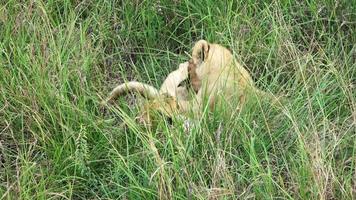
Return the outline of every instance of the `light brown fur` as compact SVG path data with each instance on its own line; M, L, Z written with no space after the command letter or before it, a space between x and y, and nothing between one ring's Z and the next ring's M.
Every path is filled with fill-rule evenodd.
M196 65L195 71L197 79L201 81L201 86L198 91L194 102L179 101L181 108L185 111L192 109L195 114L199 115L204 98L205 99L212 110L216 104L221 100L228 102L232 102L241 101L237 104L242 105L250 93L258 92L258 89L254 87L253 81L247 70L240 65L234 58L231 52L226 48L218 44L209 43L203 39L194 44L192 52L192 60L194 65ZM194 72L188 72L191 74Z
M183 87L177 86L188 77L188 62L180 64L178 69L170 73L165 80L162 85L159 91L152 86L139 82L132 81L125 83L121 84L113 89L108 98L100 104L105 105L125 93L134 91L139 93L147 97L148 101L144 102L139 115L138 118L141 123L148 125L152 125L152 122L156 120L156 114L160 114L164 115L168 117L173 117L173 114L179 114L179 109L177 101L183 101L187 100L188 96L188 90Z
M189 60L188 71L189 77L189 81L192 88L195 93L197 93L201 87L201 81L198 77L196 72L197 64L194 64L194 62L191 58L191 60Z

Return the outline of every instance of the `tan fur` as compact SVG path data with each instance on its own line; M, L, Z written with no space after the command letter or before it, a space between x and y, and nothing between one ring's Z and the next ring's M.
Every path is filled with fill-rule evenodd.
M178 87L181 82L188 78L188 62L184 63L180 64L178 69L170 73L165 80L162 85L159 91L152 86L139 82L132 81L130 82L121 84L114 89L106 100L101 103L104 105L112 101L116 98L125 93L130 92L137 92L145 96L149 99L142 107L138 118L140 122L145 123L143 124L151 125L154 120L154 115L158 113L162 114L171 118L175 112L176 114L179 110L177 101L181 100L184 101L188 98L188 92L186 88L182 87Z
M186 63L181 63L178 68L178 69L172 72L167 76L160 89L159 93L162 94L168 94L168 96L177 97L179 98L180 96L179 92L182 92L183 88L182 87L178 87L181 82L188 78L188 62L184 62Z
M196 71L197 65L196 63L195 65L193 60L189 60L188 71L189 77L189 81L191 85L191 86L195 93L197 93L201 87L201 81L198 77Z
M234 58L231 52L226 48L218 44L209 43L203 39L194 44L192 51L192 61L196 66L195 70L196 76L201 82L201 86L198 91L196 97L195 102L189 102L183 101L179 102L181 109L185 111L192 109L195 114L200 111L204 99L207 98L209 106L213 108L216 103L223 99L225 102L240 101L239 103L243 104L247 97L247 94L257 90L254 86L253 81L247 70L240 65ZM191 74L194 72L188 72Z
M144 83L133 81L129 81L131 82L124 83L119 85L112 90L112 92L110 92L109 97L105 100L100 103L103 105L104 105L112 101L124 93L130 92L133 91L140 93L140 94L148 97L149 99L157 97L159 95L159 91L157 89L150 85Z

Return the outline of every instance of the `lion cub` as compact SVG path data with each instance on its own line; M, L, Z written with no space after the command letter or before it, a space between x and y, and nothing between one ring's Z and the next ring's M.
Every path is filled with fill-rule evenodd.
M197 93L194 102L180 101L178 102L182 110L187 111L191 108L195 114L199 116L203 103L206 102L210 108L214 108L216 104L221 103L232 106L232 108L236 108L236 104L232 104L237 101L237 105L242 106L247 99L253 95L262 93L254 86L254 83L248 71L239 64L234 58L231 52L226 48L218 44L210 43L204 40L197 41L192 50L192 58L189 64L188 70L191 78L191 82L192 86Z

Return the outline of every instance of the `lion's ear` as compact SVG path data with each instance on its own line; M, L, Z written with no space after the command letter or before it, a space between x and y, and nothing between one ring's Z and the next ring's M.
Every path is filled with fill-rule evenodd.
M196 42L193 48L192 54L192 58L195 64L196 64L200 61L203 61L207 59L210 48L210 47L207 41L205 40L198 40L200 41Z
M202 47L202 52L201 50L202 54L201 57L202 61L205 61L207 59L210 48L210 45L208 43L204 43L204 45Z

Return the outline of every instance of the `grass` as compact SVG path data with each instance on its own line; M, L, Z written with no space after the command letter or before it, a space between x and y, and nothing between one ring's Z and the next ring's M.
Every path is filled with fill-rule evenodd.
M356 95L355 91L356 71L355 56L356 32L356 4L352 1L312 1L213 1L209 0L193 1L188 0L174 1L81 1L77 0L51 1L36 0L24 1L8 0L0 3L0 199L245 199L356 199ZM245 112L228 116L218 113L204 115L189 134L184 133L180 124L170 127L163 120L157 131L149 131L135 123L134 118L137 113L131 98L123 98L106 113L99 109L98 102L117 84L127 80L137 80L159 86L166 75L187 58L184 52L189 52L193 42L203 38L231 48L237 58L251 73L258 87L274 94L287 96L288 100L283 109L277 110L263 103L247 108Z

